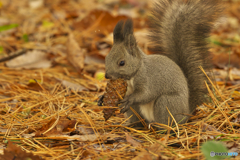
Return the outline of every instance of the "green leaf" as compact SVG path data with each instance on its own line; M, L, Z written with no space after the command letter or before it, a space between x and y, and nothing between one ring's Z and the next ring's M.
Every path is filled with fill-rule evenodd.
M8 24L10 25L6 25L0 26L0 32L4 31L18 27L18 24Z
M230 141L230 139L224 138L219 141Z
M220 134L220 135L215 136L215 140L216 139L220 137L224 136L224 134Z
M212 156L211 152L214 152L215 154L218 153L227 153L228 151L226 147L220 142L213 141L210 141L206 142L202 145L201 150L207 160L218 160L226 158L230 158L229 157L224 155L218 156L220 155L216 156L217 155Z
M0 54L4 53L3 52L3 48L4 47L0 46Z
M23 42L28 42L29 40L28 34L23 34L22 39L25 41Z
M208 43L210 43L221 46L223 44L221 42L212 37L206 39Z
M43 27L48 28L52 28L54 25L55 24L46 20L45 19L42 23Z
M222 43L216 40L211 42L213 43L213 44L221 46L222 44Z
M44 119L48 116L45 115L41 115L41 118Z

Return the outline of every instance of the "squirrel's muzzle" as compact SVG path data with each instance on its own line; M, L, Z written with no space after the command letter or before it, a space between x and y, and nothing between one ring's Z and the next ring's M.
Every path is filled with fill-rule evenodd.
M110 79L110 77L106 72L105 77L106 79Z

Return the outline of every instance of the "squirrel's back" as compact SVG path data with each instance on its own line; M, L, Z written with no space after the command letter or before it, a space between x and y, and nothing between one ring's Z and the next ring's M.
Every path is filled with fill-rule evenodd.
M151 18L150 35L151 41L154 42L154 51L159 54L162 54L168 57L178 64L184 73L185 77L187 78L190 97L189 105L192 112L196 107L196 105L201 105L204 99L204 95L207 91L204 83L205 77L204 73L198 68L201 66L206 70L209 66L209 56L208 45L206 40L209 36L213 23L218 17L219 13L221 12L221 8L217 0L158 0L153 9L153 13Z

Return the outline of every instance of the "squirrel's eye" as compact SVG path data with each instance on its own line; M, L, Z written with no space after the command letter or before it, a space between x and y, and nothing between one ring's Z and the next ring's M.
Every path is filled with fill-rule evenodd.
M119 65L122 66L126 65L125 64L125 61L120 61Z

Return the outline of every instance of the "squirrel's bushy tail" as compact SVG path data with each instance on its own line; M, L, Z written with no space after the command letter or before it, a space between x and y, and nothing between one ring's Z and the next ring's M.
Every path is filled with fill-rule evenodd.
M217 18L222 9L221 8L217 0L158 0L153 9L153 13L151 18L150 35L152 42L154 42L154 49L157 53L165 55L171 59L178 64L183 71L188 81L190 98L189 105L190 103L190 110L193 111L196 107L196 105L201 105L204 99L204 95L207 91L204 83L205 77L203 73L199 68L201 65L204 69L208 69L208 59L209 55L208 46L206 39L209 35L214 22Z

